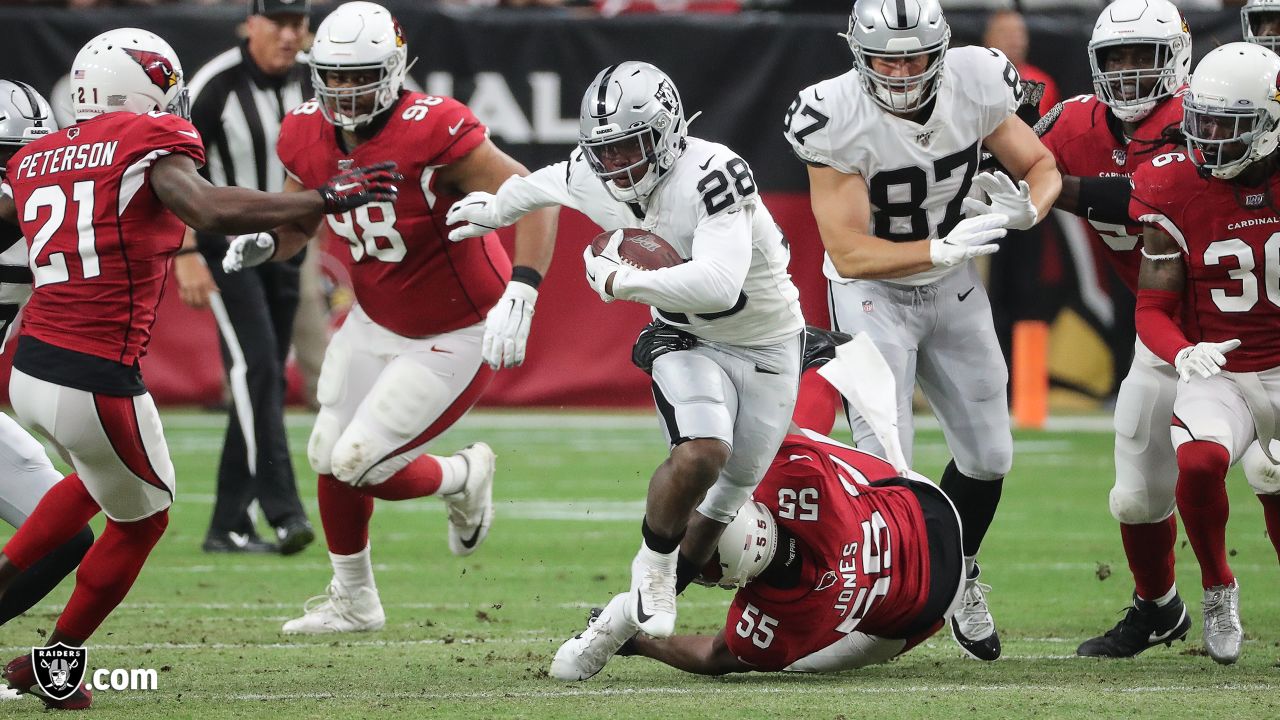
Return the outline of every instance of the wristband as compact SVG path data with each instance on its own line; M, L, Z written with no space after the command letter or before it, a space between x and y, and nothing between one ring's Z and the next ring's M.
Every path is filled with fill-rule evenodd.
M511 282L520 282L528 285L536 290L539 286L543 278L541 273L530 267L521 265L513 266L511 277Z

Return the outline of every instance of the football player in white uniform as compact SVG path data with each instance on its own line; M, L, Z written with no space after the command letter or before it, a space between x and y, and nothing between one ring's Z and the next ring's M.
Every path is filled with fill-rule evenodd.
M749 165L726 146L690 136L677 88L663 72L648 63L629 61L602 70L588 88L581 107L579 147L568 160L505 182L496 195L473 193L451 207L448 223L465 222L450 238L472 237L509 224L536 208L558 206L577 208L604 229L642 228L667 240L688 262L659 270L641 271L619 263L619 231L600 256L584 250L588 281L604 301L627 300L651 305L654 322L642 333L633 357L641 367L651 364L654 398L671 451L650 481L643 531L644 541L634 561L625 621L652 636L667 637L675 631L675 595L701 571L722 531L761 480L787 430L798 387L804 324L796 290L787 271L790 249L759 196ZM607 658L582 656L582 636L564 643L551 669L562 680L593 676Z
M24 522L47 491L64 476L52 466L41 444L6 414L0 413L0 519L16 529ZM0 194L12 195L4 181L5 165L19 147L58 129L48 102L27 84L15 81L0 80ZM0 625L23 613L46 595L78 565L94 540L92 530L86 525L68 541L25 570L0 597ZM16 315L32 293L32 274L28 265L26 240L12 238L20 232L16 226L0 223L0 231L11 236L0 240L0 245L12 244L0 254L0 352L16 326Z
M954 459L944 471L940 485L954 501L964 521L964 550L969 573L964 606L952 620L953 635L969 655L989 661L999 656L999 641L974 559L998 504L1003 478L1012 465L1012 443L1006 393L1007 371L994 331L989 302L971 258L997 251L991 243L1009 229L1029 229L1049 210L1062 185L1053 157L1015 112L1022 92L1018 71L999 51L978 47L948 48L950 31L937 0L858 0L851 15L847 37L854 56L852 71L804 89L787 111L785 136L808 167L812 207L826 251L823 271L829 280L832 324L838 331L868 333L897 374L899 434L909 460L912 447L911 396L917 379L940 421ZM854 437L863 449L882 451L865 421L850 412ZM1014 178L998 172L975 175L984 146ZM974 187L986 192L989 202L967 197Z

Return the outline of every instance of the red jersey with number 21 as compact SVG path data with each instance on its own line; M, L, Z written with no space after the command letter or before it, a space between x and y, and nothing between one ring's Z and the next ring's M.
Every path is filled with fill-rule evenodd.
M343 169L394 160L403 177L395 203L375 202L348 212L324 217L328 234L350 247L352 284L360 306L374 322L405 337L422 337L452 331L481 322L504 291L512 266L496 234L456 243L448 241L445 214L459 196L436 184L436 171L463 158L487 139L487 131L465 105L453 99L405 91L388 113L384 127L348 155L340 146L337 129L324 118L314 98L290 112L282 123L276 152L289 173L307 187L318 187Z
M910 489L898 486L873 487L867 483L898 476L891 464L874 455L802 435L788 435L752 499L765 505L779 524L795 537L804 563L801 581L795 588L777 589L756 581L738 590L730 607L724 632L728 649L741 660L762 671L780 670L855 631L889 637L909 626L927 602L930 565L927 536L921 505ZM788 553L790 548L779 545L777 553Z
M34 293L25 310L21 333L61 348L99 357L131 367L146 351L172 254L180 248L186 225L161 203L150 187L149 174L154 162L169 154L185 154L199 166L204 164L204 145L190 121L162 112L138 114L122 111L104 114L36 140L18 151L7 165L8 180L13 190L23 235L29 239L29 263L33 273Z

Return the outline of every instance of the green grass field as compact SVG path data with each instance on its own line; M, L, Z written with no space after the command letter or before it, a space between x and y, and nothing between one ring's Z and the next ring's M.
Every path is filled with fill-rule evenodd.
M1178 575L1195 622L1188 642L1150 651L1134 662L1074 658L1076 643L1113 625L1132 589L1116 526L1106 508L1112 473L1110 433L1095 431L1019 433L1000 511L983 549L984 579L994 587L989 599L1003 639L1004 657L992 664L965 659L949 635L940 635L896 662L851 673L827 676L743 675L717 679L689 676L642 658L618 658L593 680L568 687L545 673L558 643L581 628L587 608L626 588L649 472L666 453L656 423L647 415L471 414L436 443L440 453L483 438L499 453L495 526L484 549L465 561L447 553L443 507L437 499L378 504L371 542L387 626L381 633L296 639L277 632L309 596L322 592L331 574L322 541L295 558L204 555L199 549L212 504L214 471L221 442L222 415L168 413L164 419L180 485L170 527L124 605L108 620L90 645L90 667L160 669L156 692L97 692L93 715L105 718L643 717L786 718L909 717L1280 717L1280 583L1259 507L1237 470L1229 479L1233 510L1228 540L1242 588L1242 616L1248 639L1238 666L1218 667L1201 651L1198 569L1189 548L1180 541ZM45 602L0 632L5 659L39 642L71 590L67 582ZM713 633L723 621L728 592L694 587L680 601L681 630ZM301 488L318 528L313 481L303 455L310 417L296 414L289 421ZM917 443L917 468L936 478L948 457L937 430L922 430ZM40 713L38 700L0 701L0 717Z

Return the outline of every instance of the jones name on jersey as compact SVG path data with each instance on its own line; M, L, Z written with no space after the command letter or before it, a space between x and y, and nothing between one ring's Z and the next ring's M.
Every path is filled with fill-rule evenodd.
M866 92L857 69L805 88L787 110L785 135L797 156L807 163L830 167L842 173L862 175L867 184L871 209L870 235L892 241L909 241L944 237L962 218L962 201L968 194L980 160L981 142L1018 109L1021 99L1021 81L1012 63L998 50L976 47L957 47L946 52L937 97L918 120L907 120L884 111ZM956 268L937 268L891 281L900 284L921 285L933 282ZM824 274L835 282L848 282L837 273L828 256L824 262Z

